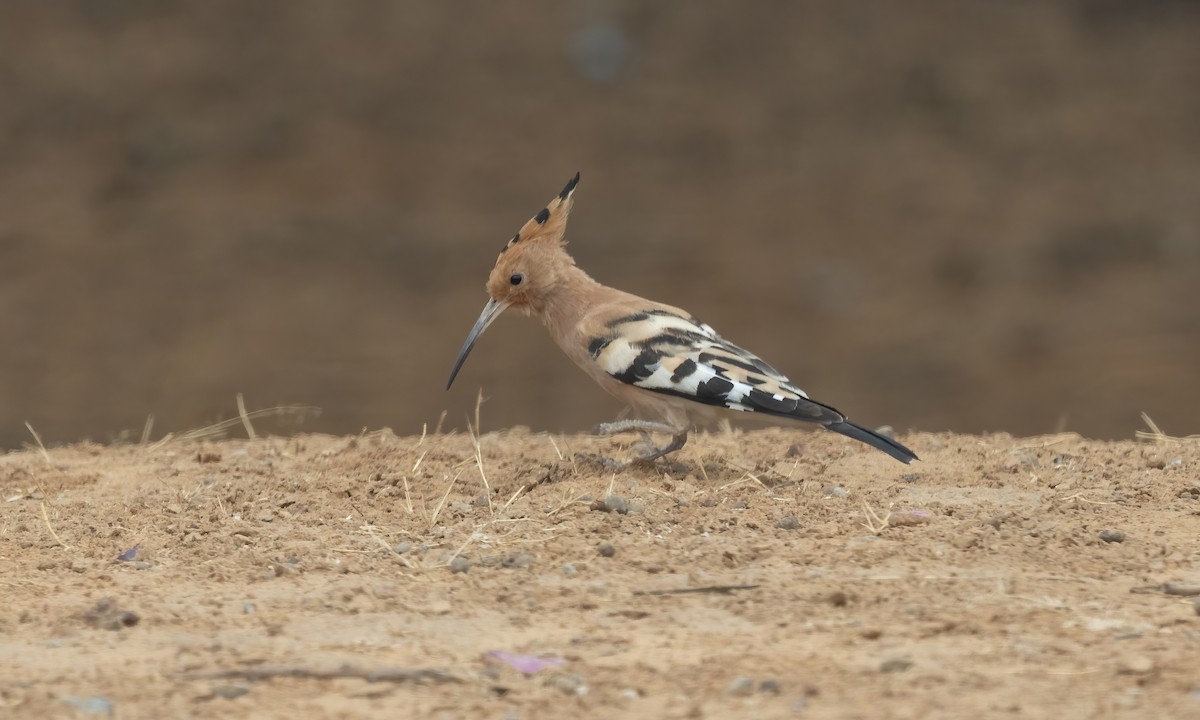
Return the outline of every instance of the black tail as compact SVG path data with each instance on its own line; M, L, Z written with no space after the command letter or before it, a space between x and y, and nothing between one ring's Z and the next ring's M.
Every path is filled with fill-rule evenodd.
M827 429L857 440L873 447L889 455L902 463L909 464L912 460L919 459L915 453L900 443L847 420L824 425Z

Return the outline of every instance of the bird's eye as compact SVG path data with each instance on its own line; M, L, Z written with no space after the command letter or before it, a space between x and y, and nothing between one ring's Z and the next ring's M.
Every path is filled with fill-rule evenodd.
M516 274L511 275L509 280L512 286L518 286L523 282L524 278L523 274L519 273L514 273Z

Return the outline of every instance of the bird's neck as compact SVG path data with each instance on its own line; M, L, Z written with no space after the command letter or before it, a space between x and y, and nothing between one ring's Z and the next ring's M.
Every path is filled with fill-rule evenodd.
M533 309L555 338L565 338L578 323L580 319L604 299L606 295L616 291L596 281L576 266L572 265L563 269L558 281L542 299L540 307Z

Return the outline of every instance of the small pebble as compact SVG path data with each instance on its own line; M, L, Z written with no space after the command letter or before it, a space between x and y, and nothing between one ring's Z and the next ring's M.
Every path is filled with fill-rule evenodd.
M829 496L843 498L848 497L849 491L845 488L841 486L826 486L823 490L824 496Z
M615 512L623 515L629 513L629 504L627 500L620 496L615 494L610 494L601 501L592 504L592 509L607 512Z
M565 564L563 567L563 573L567 576L574 576L578 574L577 569L571 564Z
M405 540L395 545L393 549L396 554L404 554L412 550L413 546L413 542Z
M748 503L743 500L739 500L732 504L731 507L733 509L748 509L749 507Z
M786 530L795 530L799 528L800 524L796 516L792 515L788 515L780 519L775 525L776 528Z
M1099 538L1106 543L1120 543L1125 542L1126 536L1122 531L1116 530L1104 530L1099 533Z
M919 480L919 475L914 473L902 475L901 480L906 483L915 483Z
M58 699L72 706L80 712L86 715L113 715L115 708L113 702L106 698L101 696L88 696L60 695Z
M247 694L250 692L250 688L244 685L220 685L213 688L212 692L213 696L228 700L232 700Z
M502 567L513 569L529 567L533 562L533 556L528 553L518 553L520 554L511 555L505 558L502 562Z
M801 457L804 453L804 446L799 443L793 443L788 449L785 454L785 458Z
M738 696L748 696L754 692L755 684L752 678L745 676L738 676L729 685L728 691L731 695Z
M912 661L901 658L894 658L882 662L880 668L881 672L888 673L902 672L910 669L913 665Z
M572 673L557 673L547 677L545 681L545 685L556 688L569 695L575 695L582 696L588 694L588 686L586 680L583 676Z
M610 558L615 555L615 548L611 543L603 542L597 547L598 554L603 557Z
M451 560L449 566L452 573L468 573L470 566L470 561L466 558L460 555Z
M774 695L780 695L782 690L781 684L778 680L772 679L762 680L759 686L759 692Z
M475 507L486 508L490 506L489 498L486 493L481 493L475 497L472 503Z

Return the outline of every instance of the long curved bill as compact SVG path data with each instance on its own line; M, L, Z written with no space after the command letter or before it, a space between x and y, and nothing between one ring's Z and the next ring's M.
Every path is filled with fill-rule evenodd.
M447 384L447 390L450 388L477 340L496 318L507 308L508 304L499 302L491 298L485 306L478 319L466 339L457 357Z

